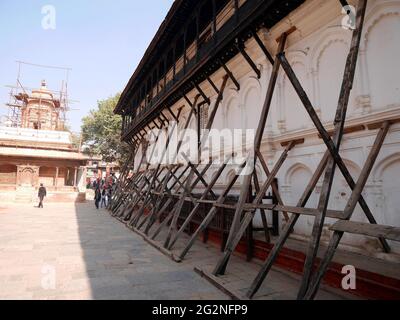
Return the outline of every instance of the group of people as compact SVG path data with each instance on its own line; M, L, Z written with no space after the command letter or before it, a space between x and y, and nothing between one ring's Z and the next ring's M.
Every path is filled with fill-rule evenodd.
M111 200L114 187L115 187L115 180L112 175L110 180L109 178L107 182L105 179L98 179L94 181L92 187L95 191L95 195L94 199L95 201L95 205L97 209L107 207ZM41 182L38 192L38 196L39 200L38 208L43 208L43 201L47 194L47 190Z
M93 187L95 191L95 197L94 195L95 205L97 209L105 207L107 207L110 202L111 201L113 188L115 183L114 180L108 181L103 180L105 179L98 179L93 182Z

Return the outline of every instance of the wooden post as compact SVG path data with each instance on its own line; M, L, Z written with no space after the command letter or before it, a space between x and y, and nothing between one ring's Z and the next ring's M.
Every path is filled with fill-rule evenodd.
M56 172L54 186L57 191L58 183L59 168L59 167L56 167Z
M77 169L78 171L77 167L74 167L74 180L73 185L75 189L77 185Z
M357 63L358 53L366 10L367 0L360 0L358 4L359 6L357 16L356 29L353 33L353 37L350 51L345 68L344 76L335 119L335 132L333 140L336 148L336 152L338 152L341 144L346 117L346 113L350 95L353 85L355 71ZM314 262L318 251L327 209L336 168L336 162L332 157L328 163L326 170L318 206L319 213L315 218L311 238L307 252L304 267L302 280L298 296L299 299L303 298L308 288Z
M267 220L265 211L264 209L260 209L260 212L262 220L264 231L265 239L266 243L270 243L271 240L270 237ZM258 178L256 170L255 170L253 174L254 185L255 187L256 193L259 193L260 191L260 187ZM251 202L255 199L253 199L249 202Z
M252 260L253 256L254 243L253 234L253 225L251 220L246 230L246 258L247 262L250 262ZM250 203L254 200L253 197L253 193L252 186L250 183L248 198L248 203Z
M272 231L272 235L275 236L279 236L279 213L277 210L273 210L272 213L272 226L273 224ZM272 200L274 205L280 204L279 203L275 192L273 188L272 193ZM274 186L275 184L276 189L279 190L277 177L276 179L275 177L273 184Z

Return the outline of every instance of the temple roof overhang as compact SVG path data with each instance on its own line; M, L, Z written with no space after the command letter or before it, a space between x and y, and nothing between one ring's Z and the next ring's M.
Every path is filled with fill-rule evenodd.
M58 144L62 149L66 145L72 145L72 138L71 133L66 131L44 130L40 130L28 128L19 128L0 126L0 141L16 141L27 144L31 143L52 144Z
M90 156L82 153L77 152L73 152L58 150L35 149L33 148L19 148L4 146L0 146L0 157L24 157L46 159L73 160L80 161L88 161L93 159Z

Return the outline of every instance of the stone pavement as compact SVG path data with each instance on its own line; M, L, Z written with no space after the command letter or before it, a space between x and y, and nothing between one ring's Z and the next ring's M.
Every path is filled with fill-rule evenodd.
M225 275L217 277L210 276L214 268L221 255L220 248L209 242L204 244L199 237L184 259L180 264L190 266L202 275L207 274L211 281L233 297L235 298L246 299L245 295L250 285L258 273L261 267L262 261L254 259L250 262L246 262L245 257L236 253L231 256ZM259 290L253 299L256 300L295 300L300 285L301 277L298 275L274 266L273 266L268 276L262 284ZM316 297L317 300L332 300L355 299L356 297L337 289L328 287L322 284L320 289ZM183 234L176 243L172 251L175 256L179 256L189 239L187 235ZM162 247L163 242L166 237L168 228L164 228L152 244L158 247ZM150 230L150 236L157 228L157 224Z
M0 299L171 299L228 299L225 295L194 272L191 264L177 264L145 242L142 238L111 217L104 209L97 211L92 202L81 204L45 204L45 209L36 209L32 205L4 204L0 205Z

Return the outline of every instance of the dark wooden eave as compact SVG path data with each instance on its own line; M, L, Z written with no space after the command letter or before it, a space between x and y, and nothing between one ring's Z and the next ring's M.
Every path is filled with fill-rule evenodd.
M182 97L182 93L186 93L193 89L193 82L198 83L202 82L210 75L222 66L216 61L226 63L239 53L236 44L238 40L243 42L252 36L252 31L257 30L261 27L271 28L306 0L288 0L284 1L270 0L248 0L240 9L239 16L230 18L216 34L216 41L210 41L200 54L198 59L188 66L184 74L177 75L176 80L168 84L165 92L155 99L145 113L135 118L132 124L122 135L123 140L127 140L151 120L155 119L164 108L173 104ZM158 58L163 52L157 52L158 48L162 48L164 39L168 39L171 34L177 33L175 28L179 27L182 17L177 13L180 12L187 15L189 11L179 11L183 10L193 10L190 6L195 4L188 0L175 1L175 2L152 42L141 62L125 89L114 112L121 114L124 109L132 107L132 96L138 88L134 84L148 72L145 66L149 64L150 59Z
M147 66L151 64L150 60L163 54L162 50L168 45L168 41L175 35L176 29L185 22L185 18L193 6L195 6L198 0L175 0L173 4L168 12L166 17L160 26L140 62L121 95L119 102L115 109L116 114L120 111L122 106L125 101L127 96L133 87L137 84L139 77L147 71Z

